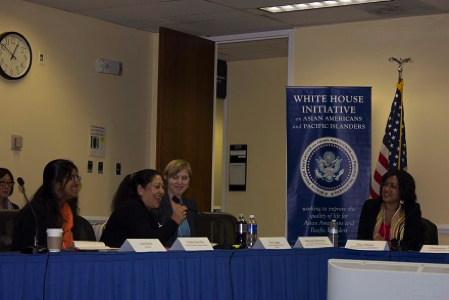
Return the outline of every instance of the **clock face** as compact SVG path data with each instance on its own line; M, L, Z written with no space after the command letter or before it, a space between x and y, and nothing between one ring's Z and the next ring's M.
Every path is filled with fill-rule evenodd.
M27 74L30 69L32 60L32 55L31 48L29 44L25 38L21 34L14 32L7 32L0 35L0 75L7 79L12 80L16 80L22 78Z

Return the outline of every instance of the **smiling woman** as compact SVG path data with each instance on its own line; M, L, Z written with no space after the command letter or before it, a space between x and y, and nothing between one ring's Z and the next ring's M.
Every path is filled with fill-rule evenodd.
M48 163L44 169L43 176L43 184L36 192L31 202L22 209L19 214L15 223L12 240L12 250L22 250L26 247L33 245L36 232L37 238L38 246L47 246L47 239L46 232L47 228L63 228L62 249L68 249L72 247L74 236L73 232L77 227L75 223L81 218L78 214L78 190L81 183L81 178L78 174L78 170L74 163L68 160L58 159Z
M421 214L420 206L416 201L417 197L415 193L415 182L412 176L404 170L392 170L383 175L381 191L379 198L365 201L360 216L357 239L362 240L376 240L387 241L391 250L419 250L420 244Z
M192 175L192 171L189 162L181 159L177 159L169 162L165 168L163 176L165 181L167 182L167 189L160 206L156 213L161 219L163 224L170 220L173 213L177 208L181 204L194 210L188 210L186 219L181 223L178 229L164 244L164 246L169 247L173 244L177 237L189 237L196 236L197 228L197 216L195 212L197 209L196 201L183 197L183 195L190 186ZM179 200L177 204L173 199L175 197Z
M161 176L157 171L150 169L146 169L127 175L119 186L114 196L112 203L112 213L107 223L100 240L110 247L119 247L128 239L157 238L163 243L173 235L186 217L186 207L178 204L173 211L168 221L162 225L160 219L153 211L159 208L164 192L164 184Z

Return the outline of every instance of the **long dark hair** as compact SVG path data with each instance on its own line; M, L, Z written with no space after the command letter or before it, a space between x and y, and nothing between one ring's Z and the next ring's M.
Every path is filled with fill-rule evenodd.
M409 173L404 170L392 170L385 173L382 177L382 186L391 176L396 176L398 181L398 186L400 195L400 199L403 200L405 205L416 202L417 198L415 191L416 188L414 179ZM380 198L382 201L382 193L380 193Z
M62 202L55 190L56 183L59 183L62 187L63 191L73 170L79 171L78 170L75 164L68 160L62 159L58 159L50 162L45 166L43 174L43 184L36 192L32 200L30 201L43 204L47 209L49 217L50 226L61 227L63 222L61 212ZM78 198L70 199L68 203L72 209L72 213L76 216L78 209Z
M113 198L111 206L112 212L119 206L123 203L130 199L136 198L139 199L140 197L137 191L137 186L140 185L144 188L146 188L147 184L151 182L158 175L162 178L161 174L157 171L152 169L145 169L133 173L126 176L120 184Z
M8 169L4 168L0 168L0 178L1 178L8 174L11 179L12 182L14 182L14 177L10 171ZM9 196L11 196L14 190L14 184L13 186L12 184L11 189Z

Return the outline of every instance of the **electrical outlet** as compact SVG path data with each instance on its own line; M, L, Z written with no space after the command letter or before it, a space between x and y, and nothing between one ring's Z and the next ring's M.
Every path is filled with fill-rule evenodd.
M45 65L45 58L44 53L40 51L39 54L39 56L38 61L40 65Z

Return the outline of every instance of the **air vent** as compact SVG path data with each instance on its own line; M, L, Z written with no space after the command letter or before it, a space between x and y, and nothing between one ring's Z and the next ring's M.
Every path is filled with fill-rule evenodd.
M400 17L404 17L422 15L445 13L445 11L441 10L417 0L395 0L397 1L377 3L362 5L354 6L354 8L370 13L379 17L385 18Z

